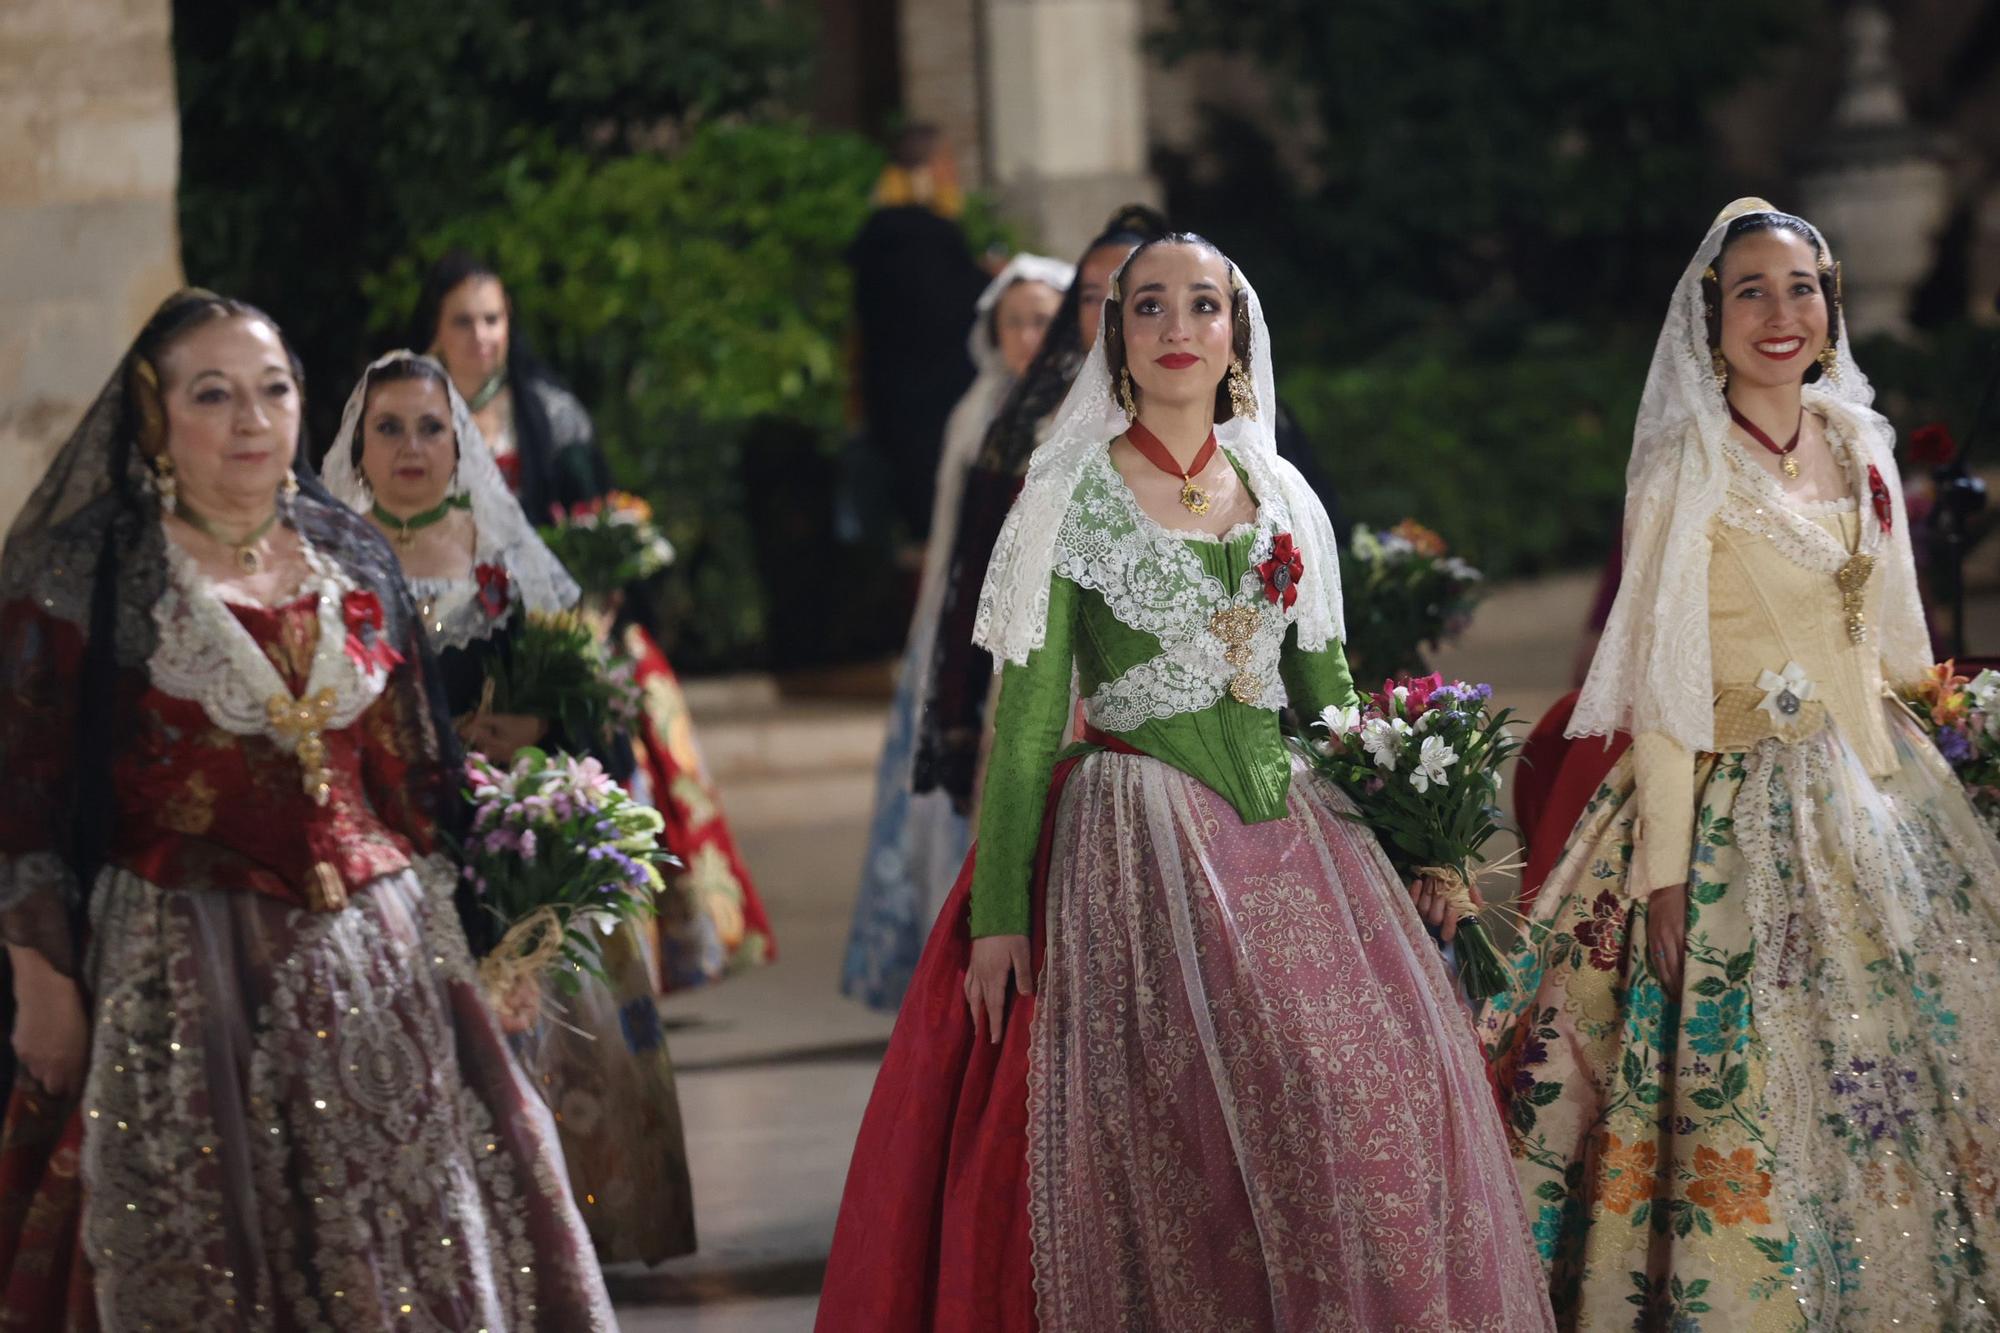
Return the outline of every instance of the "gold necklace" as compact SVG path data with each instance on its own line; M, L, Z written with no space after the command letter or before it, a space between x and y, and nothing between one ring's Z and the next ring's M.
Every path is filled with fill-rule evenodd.
M192 509L183 498L176 505L175 512L178 517L213 540L229 548L239 569L246 575L255 575L262 567L262 559L254 547L278 522L279 514L277 508L241 540L229 538L216 528L213 523Z

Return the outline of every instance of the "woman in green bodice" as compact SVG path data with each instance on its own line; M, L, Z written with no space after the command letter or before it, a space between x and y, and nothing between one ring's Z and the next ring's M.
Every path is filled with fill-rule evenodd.
M1111 286L1100 334L1004 528L981 601L975 635L1004 667L977 847L919 967L864 1122L822 1297L820 1328L1549 1328L1551 1320L1501 1131L1467 1019L1408 892L1343 797L1310 776L1280 735L1279 710L1289 702L1307 716L1350 701L1334 540L1322 506L1273 446L1270 347L1255 294L1228 260L1201 238L1177 234L1135 249ZM1059 754L1075 683L1088 723L1080 743Z

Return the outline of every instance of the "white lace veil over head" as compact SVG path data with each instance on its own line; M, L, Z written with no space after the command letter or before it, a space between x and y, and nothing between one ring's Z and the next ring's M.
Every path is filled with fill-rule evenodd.
M1051 575L1057 558L1057 537L1085 464L1127 430L1130 420L1117 400L1109 372L1104 340L1110 321L1105 320L1043 443L1033 453L1023 488L1006 518L980 595L973 638L994 657L996 670L1008 662L1023 663L1045 640ZM1337 543L1322 504L1294 467L1277 455L1274 427L1276 404L1270 337L1257 294L1241 271L1230 263L1235 300L1246 303L1251 336L1247 365L1257 406L1255 417L1234 416L1214 428L1218 443L1243 466L1259 499L1275 493L1291 514L1294 542L1304 561L1296 626L1299 647L1313 651L1345 636ZM1125 270L1150 247L1143 244L1130 255L1114 277L1112 291L1122 291ZM1169 237L1158 243L1209 243Z
M419 362L434 369L449 399L458 455L452 493L469 496L477 537L477 562L503 565L529 611L554 612L572 608L581 596L578 586L542 541L507 485L467 405L440 363L431 357L399 349L377 359L365 370L345 405L339 430L323 461L322 478L331 494L364 516L372 511L374 495L358 465L356 445L370 385L378 370L399 362Z
M1741 199L1721 211L1680 278L1654 353L1639 409L1628 471L1621 585L1566 734L1572 736L1659 733L1695 751L1713 748L1713 688L1709 628L1709 526L1730 487L1728 406L1713 369L1702 275L1716 263L1732 223L1762 213L1797 221L1761 199ZM1880 471L1893 504L1893 530L1881 563L1886 584L1874 633L1887 678L1894 683L1914 682L1930 662L1900 481L1893 459L1894 429L1872 406L1873 390L1854 359L1843 319L1838 323L1835 372L1803 387L1804 406L1822 415ZM1835 259L1820 231L1805 223L1825 267Z
M976 317L967 339L968 353L980 377L995 375L1011 380L1003 361L994 328L995 311L1006 292L1018 282L1039 282L1051 287L1060 297L1074 281L1075 266L1069 262L1041 255L1023 252L1013 256L982 292L976 303Z

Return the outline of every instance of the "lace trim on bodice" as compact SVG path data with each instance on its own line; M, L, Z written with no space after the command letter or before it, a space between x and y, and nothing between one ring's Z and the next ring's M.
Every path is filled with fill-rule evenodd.
M324 731L351 726L386 688L387 670L363 670L346 651L347 630L343 612L344 594L357 586L300 537L309 572L299 592L316 594L319 632L306 689L296 697L247 627L233 615L191 558L170 541L165 544L169 576L164 593L152 611L158 639L147 665L152 686L165 694L199 704L215 726L238 736L265 736L289 753L303 733L273 725L271 700L329 697Z
M433 578L407 578L408 585L416 604L422 629L434 652L460 648L488 638L512 618L514 608L512 603L497 620L487 615L479 599L479 586L475 578Z
M1122 672L1083 701L1090 722L1109 732L1128 732L1149 721L1205 710L1229 693L1247 705L1276 710L1286 702L1278 667L1285 631L1297 613L1267 601L1256 565L1269 556L1275 534L1288 528L1289 517L1274 485L1261 489L1258 518L1220 537L1170 530L1145 513L1104 452L1086 464L1057 539L1055 573L1097 594L1118 622L1160 640L1161 653ZM1204 568L1188 538L1224 541L1255 531L1249 564L1233 591ZM1226 641L1213 626L1228 623L1233 635ZM1222 612L1237 612L1233 623L1218 621Z
M1717 513L1717 520L1733 529L1767 539L1780 554L1803 568L1833 576L1858 555L1878 557L1884 539L1879 524L1865 519L1860 525L1859 549L1850 549L1836 527L1817 521L1855 511L1859 497L1869 495L1870 487L1864 453L1852 447L1830 420L1827 424L1828 440L1849 478L1850 496L1828 501L1798 502L1787 496L1772 476L1741 446L1731 439L1726 454L1730 467L1730 487Z

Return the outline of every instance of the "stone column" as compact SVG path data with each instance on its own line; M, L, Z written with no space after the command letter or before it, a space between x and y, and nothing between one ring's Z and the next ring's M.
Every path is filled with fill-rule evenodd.
M1138 0L984 0L987 179L1008 212L1028 226L1048 252L1068 257L1078 251L1116 207L1129 201L1158 202L1159 186L1147 173L1141 15Z
M0 273L0 529L12 520L57 445L66 437L153 306L181 282L176 204L179 141L168 0L8 0L0 6Z
M1810 157L1801 184L1807 217L1821 227L1842 264L1845 315L1852 334L1907 333L1911 294L1935 261L1937 240L1949 208L1949 178L1943 162L1944 138L1911 122L1892 58L1893 23L1875 3L1859 3L1849 12L1846 29L1848 47L1843 90L1826 139Z

